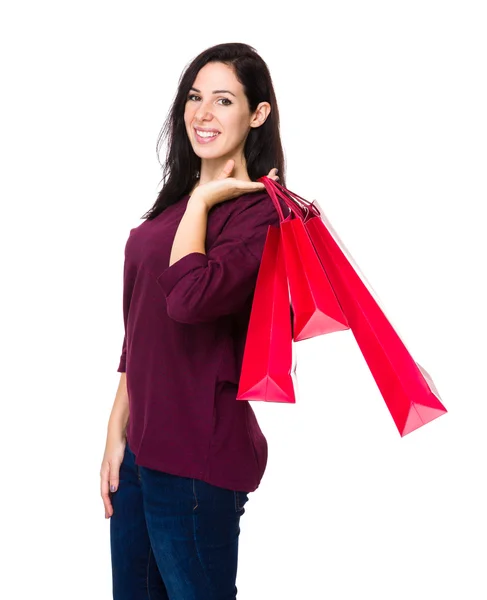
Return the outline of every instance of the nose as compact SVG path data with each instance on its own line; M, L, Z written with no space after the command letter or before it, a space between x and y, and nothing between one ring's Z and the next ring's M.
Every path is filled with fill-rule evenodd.
M210 101L206 102L202 100L199 104L197 109L195 113L195 121L200 122L204 120L212 120L212 114L210 108Z

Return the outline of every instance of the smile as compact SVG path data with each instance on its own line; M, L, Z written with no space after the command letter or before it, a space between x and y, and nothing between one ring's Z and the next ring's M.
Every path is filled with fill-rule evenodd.
M216 139L220 133L214 132L204 132L202 131L198 132L198 130L194 128L196 139L199 143L204 144L210 143Z

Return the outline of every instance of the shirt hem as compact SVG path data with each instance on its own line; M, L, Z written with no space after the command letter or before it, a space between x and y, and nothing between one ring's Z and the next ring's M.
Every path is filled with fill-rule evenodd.
M175 476L198 479L215 486L234 491L242 491L250 493L256 490L260 484L260 480L257 485L249 483L244 483L237 481L221 480L216 477L209 477L204 470L182 469L175 469L168 465L158 462L156 463L146 459L139 460L136 454L135 461L136 465L164 472Z

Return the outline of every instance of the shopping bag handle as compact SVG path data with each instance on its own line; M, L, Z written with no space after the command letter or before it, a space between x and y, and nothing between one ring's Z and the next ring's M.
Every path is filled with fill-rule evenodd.
M257 179L264 184L276 207L280 206L277 197L281 198L294 214L304 220L306 221L311 212L313 216L321 216L319 209L315 206L313 202L310 202L288 189L281 185L276 181L266 176ZM282 215L283 214L278 208L279 212Z
M272 185L276 182L265 175L257 180L263 183L268 193L272 200L274 205L280 216L282 222L288 217L284 217L281 206L279 202L278 195L290 209L293 215L293 217L304 218L303 209L299 204L293 202L287 197L282 194L279 189L277 189Z

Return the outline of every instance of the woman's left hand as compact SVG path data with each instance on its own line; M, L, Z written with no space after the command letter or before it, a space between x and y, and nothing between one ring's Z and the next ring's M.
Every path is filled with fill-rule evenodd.
M235 162L233 159L229 159L218 176L214 179L204 184L197 186L190 198L190 202L203 202L209 210L217 204L243 195L243 194L265 189L264 183L258 182L240 180L230 176L234 168ZM274 168L269 171L268 178L275 180L280 178L276 175L277 169Z

